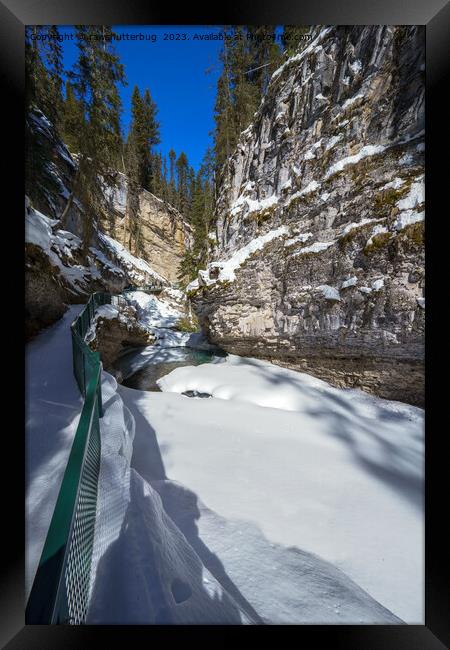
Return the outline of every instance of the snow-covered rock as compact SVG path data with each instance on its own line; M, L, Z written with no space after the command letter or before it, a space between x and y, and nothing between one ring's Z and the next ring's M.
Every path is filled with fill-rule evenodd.
M104 367L108 371L125 346L146 346L155 343L155 334L140 321L136 308L131 305L122 305L106 304L97 308L90 326L85 335L85 341L94 350L99 352Z

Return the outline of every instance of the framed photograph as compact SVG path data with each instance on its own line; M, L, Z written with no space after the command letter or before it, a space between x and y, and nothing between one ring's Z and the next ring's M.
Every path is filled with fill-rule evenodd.
M442 357L438 310L443 302L435 263L445 259L445 238L430 223L446 168L434 154L443 144L444 79L448 61L449 6L402 4L278 7L269 4L216 14L185 10L176 16L144 6L36 4L10 1L1 3L3 77L7 80L5 130L11 139L4 187L14 212L16 263L24 271L25 347L18 385L25 397L24 437L16 441L18 471L6 494L17 525L8 525L2 632L5 648L79 647L110 633L136 645L175 631L287 628L300 640L346 648L443 648L450 643L444 532L446 396L444 384L430 364Z

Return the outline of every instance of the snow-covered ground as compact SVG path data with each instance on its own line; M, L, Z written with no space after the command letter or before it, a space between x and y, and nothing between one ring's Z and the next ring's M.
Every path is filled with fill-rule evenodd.
M105 413L101 423L102 455L98 496L96 530L92 563L93 591L88 622L171 623L207 622L212 623L247 623L252 621L206 568L178 528L164 511L159 495L130 465L136 426L135 419L118 394L116 380L110 375L103 372L102 389ZM26 459L26 593L28 597L40 557L81 411L82 400L72 372L70 325L82 307L70 308L60 321L43 332L26 347L27 378ZM142 422L138 421L140 433L144 435ZM157 462L157 454L150 462Z
M39 247L47 256L51 265L58 269L71 291L85 293L91 279L101 280L103 269L121 279L125 277L125 272L132 281L138 284L143 284L153 281L163 284L167 284L166 280L156 272L143 260L133 255L117 241L97 230L98 239L104 251L91 245L90 252L86 259L88 266L76 262L76 258L80 259L82 243L80 238L71 232L57 228L59 221L48 217L32 207L28 197L25 199L25 241ZM175 296L177 290L172 290Z
M91 278L99 278L100 274L93 259L89 257L89 267L74 263L74 253L81 248L81 239L70 232L62 230L52 231L58 222L50 218L31 207L26 198L25 221L25 241L39 247L48 257L51 264L57 268L70 287L76 290L84 290L87 281ZM123 274L118 268L110 265L110 270L118 275ZM64 264L63 258L73 263Z
M423 409L370 396L359 390L337 389L318 379L256 360L229 356L224 363L178 368L158 382L170 401L172 392L196 391L213 395L212 399L194 400L181 396L176 406L157 409L151 401L160 397L142 395L141 403L152 423L161 447L168 450L163 456L169 476L189 487L212 509L227 518L256 523L271 542L317 554L343 571L382 604L408 623L423 623L424 568L423 563Z
M104 372L102 385L105 414L101 422L102 456L92 574L92 592L88 623L399 623L423 623L424 568L423 563L423 410L373 397L357 390L336 389L320 380L261 361L230 356L211 364L178 368L159 381L163 393L138 391L118 385L112 376ZM72 375L69 324L78 308L74 308L60 321L37 337L27 349L27 458L27 585L31 585L82 403ZM170 328L176 308L134 295L145 320L151 304L162 313L147 325ZM179 393L192 390L212 395L209 399L189 398Z

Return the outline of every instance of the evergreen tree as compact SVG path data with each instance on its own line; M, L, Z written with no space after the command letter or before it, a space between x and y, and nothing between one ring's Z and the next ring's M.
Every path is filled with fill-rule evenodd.
M66 88L64 105L63 110L63 124L62 128L63 134L63 139L71 151L76 152L80 151L80 134L85 128L84 121L83 108L81 104L76 98L73 88L68 79L65 88Z
M167 172L168 174L167 163L167 159L165 155L164 155L162 163L162 167L163 187L163 194L161 197L164 201L168 201L169 199L168 184Z
M177 277L179 281L182 288L185 289L189 282L196 278L198 271L198 266L195 254L193 250L186 249L180 262L178 269Z
M46 100L47 106L46 115L52 122L57 132L61 133L63 113L62 81L63 69L62 49L59 32L56 25L52 25L47 28L47 35L45 52L46 62L45 61L47 76L47 95Z
M176 196L175 168L176 153L172 148L169 152L170 169L169 184L168 191L169 199L168 199L171 204L175 206L177 201Z
M189 203L189 167L187 157L185 153L181 152L176 162L177 175L176 204L177 209L184 215L188 215Z
M164 186L163 172L162 165L162 155L157 152L152 155L152 164L153 176L152 180L151 189L152 193L158 197L164 200L165 191Z
M231 50L231 62L230 66L231 70L234 100L234 138L237 142L239 135L250 123L254 113L258 106L261 95L261 91L259 87L259 79L253 80L248 73L254 64L259 62L252 58L252 48L251 41L247 38L247 34L241 26L236 29L236 36L233 47Z
M135 130L131 127L128 137L125 150L125 171L127 178L127 191L125 211L124 226L123 245L131 251L133 239L136 243L137 225L136 226L139 204L139 195L142 185L141 181L142 175L142 162L139 155L139 145Z
M160 143L159 124L156 119L156 115L158 111L156 104L153 100L148 89L146 89L143 98L143 137L150 153L148 174L147 187L150 191L154 191L151 188L154 182L154 178L157 173L154 165L158 165L157 159L153 158L151 154L154 146Z
M213 156L209 149L206 153L199 171L191 179L191 191L190 220L193 230L193 244L192 249L186 250L178 270L178 277L183 287L196 277L199 269L205 268L208 260L209 246L209 231L214 222Z
M130 173L136 174L133 180L143 188L148 189L148 182L150 174L150 148L145 129L145 115L143 101L137 86L135 85L133 91L131 103L131 112L132 118L129 132L127 145L128 155L131 156L134 164L130 165Z
M205 215L207 215L208 224L207 231L208 233L212 227L215 226L216 221L215 208L216 197L215 192L215 171L214 154L212 149L208 148L205 153L200 170L204 184L205 206Z
M143 102L138 87L134 85L131 102L131 111L132 119L126 145L125 162L127 181L127 194L124 224L124 238L123 243L130 251L137 246L137 224L140 188L145 187L148 182L150 166L150 150L145 139L144 126L144 111Z
M225 27L223 31L224 37L224 44L221 52L219 58L222 64L222 71L218 81L216 99L214 109L215 130L214 131L214 151L216 168L219 173L225 165L225 171L228 179L229 171L228 161L237 142L235 125L231 78L230 53L230 47Z
M41 76L43 72L43 65L39 53L36 38L37 29L41 29L37 26L25 26L25 102L27 111L34 105L39 106L41 93L39 86Z
M55 122L55 115L49 102L50 82L52 71L47 72L42 52L37 43L42 41L44 36L47 32L47 28L43 26L27 26L25 32L25 142L25 189L28 196L35 202L46 201L47 195L59 191L50 167L52 156L53 140L42 133L41 129L36 128L36 122L43 118L37 111L42 111L46 118ZM56 67L60 72L60 65ZM58 87L55 81L54 88Z
M79 126L79 153L78 166L71 193L61 219L63 223L75 194L80 197L84 207L83 249L86 253L90 244L94 225L100 212L104 210L104 187L113 188L117 186L116 170L121 156L122 142L120 127L121 104L118 88L118 83L125 83L123 68L111 44L112 28L105 26L76 25L76 34L79 57L70 76L76 95L81 107L82 120Z
M224 31L224 43L220 55L222 71L218 81L216 99L214 110L215 127L214 134L214 147L216 182L220 183L229 177L229 160L237 143L240 133L248 127L259 104L262 96L266 91L272 73L280 64L282 53L275 39L275 28L271 26L244 27L238 26Z
M62 51L57 26L34 26L26 26L25 38L26 84L26 104L28 108L32 105L42 111L58 133L62 112L62 76L63 72Z
M153 158L153 147L160 142L159 133L159 124L156 120L157 107L151 97L149 90L147 88L143 96L141 96L138 87L135 85L132 96L132 105L131 110L132 116L132 120L130 128L130 134L132 131L132 140L137 149L137 154L139 162L139 184L145 189L152 191L152 181L154 173L153 165L158 162Z
M144 188L158 195L162 192L162 180L161 163L159 155L152 151L153 146L159 143L159 125L156 119L157 108L147 88L142 97L136 85L133 90L131 106L132 118L126 146L125 167L128 180L128 188L124 234L124 243L137 254L140 248L139 240L140 226L138 219L139 196L140 188Z
M196 174L194 168L191 166L189 166L188 173L188 207L185 213L185 216L188 222L191 223L191 216L192 208L196 186Z
M292 56L300 49L306 45L307 41L301 38L304 35L309 32L309 26L285 25L283 30L282 41L287 56Z
M264 25L262 26L250 26L247 28L249 37L251 61L252 65L250 70L247 74L249 79L258 89L259 97L265 94L271 76L275 70L280 65L282 57L282 52L275 38L275 27Z

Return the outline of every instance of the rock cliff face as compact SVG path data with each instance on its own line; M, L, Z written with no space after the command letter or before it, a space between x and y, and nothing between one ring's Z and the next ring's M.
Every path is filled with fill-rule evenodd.
M131 255L126 246L121 245L124 239L125 207L127 187L125 177L118 172L118 189L105 188L106 210L94 227L91 246L86 257L82 251L81 238L83 231L84 212L82 203L75 197L62 225L60 219L69 198L76 169L76 156L72 156L63 142L57 137L51 124L39 110L33 108L28 117L39 146L47 151L46 170L47 182L38 189L32 205L27 196L25 209L26 233L25 253L26 261L25 277L26 293L26 339L30 338L62 316L68 304L86 302L88 294L97 291L121 292L127 284L150 284L155 281L166 286L176 280L177 268L186 247L190 245L191 230L178 211L145 190L141 191L138 221L141 225L140 239L142 247L138 257Z
M274 73L267 92L249 128L242 134L218 198L217 257L189 288L192 302L212 341L235 353L263 357L300 370L306 370L338 385L359 386L382 396L423 404L424 264L424 31L422 27L368 26L319 28L314 30L312 42Z
M153 269L169 282L177 282L177 268L186 249L190 247L192 239L192 229L179 212L171 205L141 188L136 220L139 226L140 255ZM39 110L33 110L29 118L33 130L42 142L50 146L51 158L48 162L48 176L56 191L49 192L47 188L42 188L40 200L33 202L36 209L53 219L58 220L66 205L72 186L72 181L76 168L76 156L72 157L64 143L56 137L52 125ZM127 181L125 175L117 171L117 188L111 188L105 186L106 212L98 215L98 225L101 230L127 247L125 227L129 233L129 226L126 222ZM81 238L83 231L83 205L75 198L65 219L64 228ZM93 245L98 243L95 231Z
M140 249L139 255L157 272L170 282L177 282L177 270L186 249L190 247L192 238L192 228L184 220L181 214L173 207L149 192L142 189L140 193L138 215L140 231L139 233ZM119 187L110 195L112 208L109 214L101 219L100 225L104 232L123 243L126 239L125 229L127 228L125 212L127 188L125 176L119 174Z

